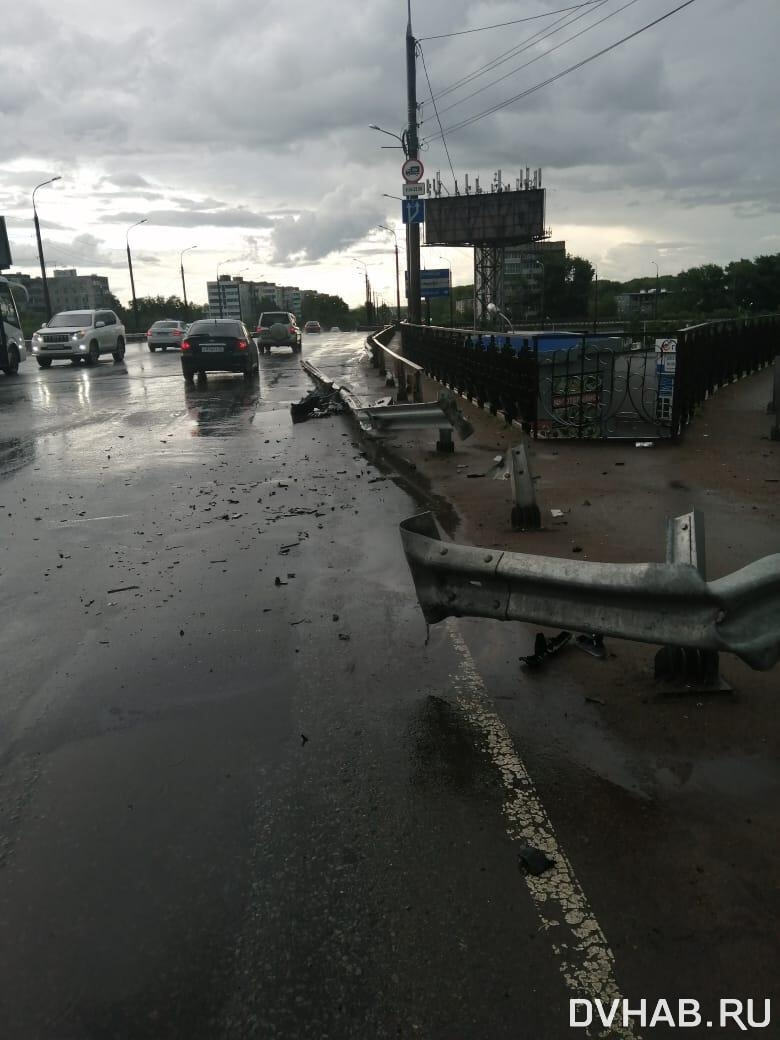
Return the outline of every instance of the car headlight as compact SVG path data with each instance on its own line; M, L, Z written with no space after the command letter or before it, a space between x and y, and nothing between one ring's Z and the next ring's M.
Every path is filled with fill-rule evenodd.
M37 332L33 334L32 338L32 342L35 343L40 343L44 340L40 333Z

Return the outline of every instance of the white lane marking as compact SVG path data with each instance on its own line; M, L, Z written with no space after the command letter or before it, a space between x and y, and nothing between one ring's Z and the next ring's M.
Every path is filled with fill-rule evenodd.
M59 526L66 526L70 524L82 523L95 521L122 518L126 518L132 514L117 514L119 515L102 516L87 518L83 518L67 521Z
M502 778L505 794L503 809L508 837L542 850L556 865L540 876L525 875L525 881L539 916L542 930L548 933L566 985L573 996L602 1000L608 1010L612 1001L622 999L614 974L614 956L569 860L559 844L551 821L541 802L533 781L513 744L507 728L494 712L484 683L476 668L470 652L453 621L449 620L447 625L453 644L461 659L459 672L451 678L459 706L467 718L485 738L487 749ZM631 1021L627 1027L617 1020L603 1037L638 1039Z

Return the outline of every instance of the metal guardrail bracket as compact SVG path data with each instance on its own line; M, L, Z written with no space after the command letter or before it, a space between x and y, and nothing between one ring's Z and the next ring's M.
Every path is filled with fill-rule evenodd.
M536 502L534 481L529 462L526 444L524 442L510 449L507 453L507 464L510 468L513 490L513 506L511 512L511 525L514 530L540 530L542 525L540 511Z
M465 418L458 407L456 400L453 394L445 389L439 392L437 400L438 405L457 432L460 439L465 440L469 438L474 432L472 424Z
M687 648L675 645L668 645L659 650L655 658L655 679L664 686L664 693L673 693L729 691L733 688L721 677L719 670L719 655L717 651ZM667 520L666 551L666 563L673 565L688 565L696 569L701 578L706 580L705 530L703 513L695 509L688 513Z

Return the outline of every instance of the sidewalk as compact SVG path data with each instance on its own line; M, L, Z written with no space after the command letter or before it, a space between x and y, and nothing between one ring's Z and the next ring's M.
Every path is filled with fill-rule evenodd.
M519 440L519 429L460 398L459 407L475 429L466 442L455 437L454 454L436 453L434 430L410 431L378 439L376 453L427 501L448 534L457 542L557 557L614 562L662 562L665 558L665 519L699 507L705 518L707 577L712 580L780 549L780 445L768 439L773 418L765 413L772 388L771 368L721 390L707 402L678 445L657 441L652 448L635 448L635 442L528 441L543 527L540 532L518 532L511 529L512 482L494 477L502 472L493 459ZM562 670L574 668L584 687L609 688L614 709L607 713L626 739L668 748L670 719L688 716L692 699L684 697L659 715L632 710L644 700L655 698L652 646L609 639L610 659L602 663L580 653L560 659ZM722 724L701 733L704 744L756 754L780 751L780 725L777 712L778 670L756 673L732 656L721 655L721 671L737 692L739 710L716 713ZM361 363L360 394L365 401L393 394L367 359ZM427 377L424 381L424 400L435 400L442 387ZM551 509L564 511L559 519L552 518Z

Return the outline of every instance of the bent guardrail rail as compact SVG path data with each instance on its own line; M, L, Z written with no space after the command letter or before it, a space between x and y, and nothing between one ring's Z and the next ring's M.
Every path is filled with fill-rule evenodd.
M393 367L393 377L397 390L397 401L406 403L409 399L409 388L411 383L411 394L413 402L418 403L423 401L422 379L423 367L394 351L387 345L381 342L378 335L390 331L395 332L394 327L389 327L376 334L372 334L367 338L374 367L378 367L380 375L386 376L388 363Z
M600 634L647 643L733 653L755 670L769 670L780 657L780 554L770 555L722 578L707 583L691 564L648 563L618 564L570 560L445 543L431 511L404 520L400 525L402 541L424 616L432 624L451 616L472 616L529 622L570 631Z
M373 437L406 430L431 428L438 431L437 451L448 452L455 450L451 432L456 431L461 439L467 439L473 432L473 428L459 410L453 396L445 391L440 392L438 400L434 402L409 404L384 404L368 405L354 394L349 386L338 384L307 360L300 360L301 367L318 383L339 396L360 426L364 433Z

